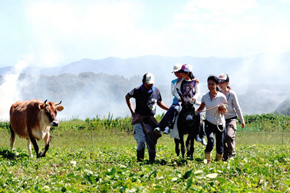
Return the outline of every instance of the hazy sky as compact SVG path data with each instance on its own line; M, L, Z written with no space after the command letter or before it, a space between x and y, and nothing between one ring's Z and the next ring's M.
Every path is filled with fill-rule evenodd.
M38 66L55 66L64 65L84 58L99 59L110 57L130 58L146 55L206 57L210 56L223 57L230 57L245 56L265 52L284 52L290 50L290 0L179 0L169 0L165 1L147 0L49 0L42 1L25 0L15 0L11 1L0 1L0 36L1 40L0 49L1 54L0 61L0 67L7 66L13 66L24 56L30 55L33 59L29 65Z

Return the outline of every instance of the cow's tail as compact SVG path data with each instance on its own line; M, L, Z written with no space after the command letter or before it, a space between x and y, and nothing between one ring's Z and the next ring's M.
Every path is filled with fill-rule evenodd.
M11 152L12 152L15 141L15 132L12 128L11 124L9 124L11 134L10 143L10 148Z
M9 124L10 131L11 133L11 137L15 137L15 133L13 129L12 128L11 124Z

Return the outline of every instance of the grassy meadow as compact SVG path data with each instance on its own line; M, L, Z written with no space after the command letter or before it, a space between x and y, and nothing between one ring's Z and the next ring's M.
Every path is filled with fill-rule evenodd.
M111 115L105 118L96 117L91 119L81 120L76 119L61 121L59 128L52 128L50 148L47 153L46 157L38 159L29 157L26 140L17 137L13 153L9 151L10 141L10 133L7 127L9 123L0 123L1 136L0 143L0 192L290 192L290 122L289 117L268 114L245 117L247 124L244 130L239 126L236 138L237 148L237 156L233 159L226 162L213 162L209 165L204 164L204 146L195 142L195 151L193 160L185 159L176 156L174 150L174 141L167 135L163 135L158 141L156 163L148 165L148 155L146 151L144 162L136 162L136 143L132 134L132 128L130 124L130 118L115 118ZM44 146L44 140L37 142L41 150ZM212 157L215 158L215 150ZM161 119L161 115L156 118Z

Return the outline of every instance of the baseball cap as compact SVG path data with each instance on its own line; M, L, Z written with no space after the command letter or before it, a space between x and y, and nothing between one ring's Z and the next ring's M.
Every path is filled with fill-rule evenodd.
M145 80L147 84L154 84L154 75L151 73L147 73L145 77Z
M181 68L181 70L183 70L185 72L192 72L193 68L190 64L183 64Z
M175 72L179 71L181 69L182 65L183 64L178 63L174 65L172 73Z
M220 75L219 76L218 78L219 82L229 82L229 77L226 73L224 73Z

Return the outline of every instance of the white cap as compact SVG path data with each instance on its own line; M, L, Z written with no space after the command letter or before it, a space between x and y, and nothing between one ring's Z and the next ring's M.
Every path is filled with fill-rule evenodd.
M229 82L229 76L225 73L221 74L218 78L219 82Z
M183 64L178 63L174 65L172 73L175 72L179 71L181 69L182 65Z
M183 70L185 72L192 72L193 68L190 64L183 64L181 68L181 70Z
M147 73L146 76L145 80L147 84L154 84L154 75L150 73Z

